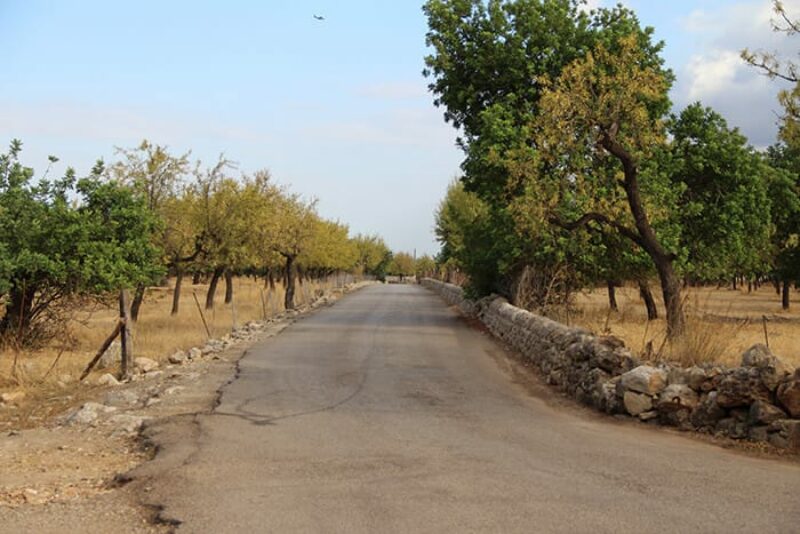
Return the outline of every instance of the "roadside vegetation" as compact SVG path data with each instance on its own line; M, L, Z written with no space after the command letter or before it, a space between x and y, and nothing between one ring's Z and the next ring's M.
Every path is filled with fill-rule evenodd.
M742 59L768 76L790 81L795 89L781 92L780 134L773 147L759 151L718 113L699 101L677 111L668 97L676 76L663 64L663 43L654 41L654 29L641 26L633 10L622 6L587 10L584 2L572 0L525 1L429 0L425 5L429 26L427 40L432 50L426 61L431 91L447 122L460 130L459 144L464 152L463 175L452 183L436 214L436 234L442 246L437 262L439 278L465 286L472 297L501 293L518 306L624 337L631 346L656 358L671 358L687 362L724 360L721 347L741 342L738 351L773 334L773 339L798 339L798 317L791 313L793 295L800 280L800 138L797 134L800 89L796 64L768 53L742 51ZM776 0L774 29L790 38L800 27ZM795 344L784 342L780 348L797 365L800 361ZM760 304L768 295L775 304L767 310ZM598 307L598 291L604 294L603 310Z
M73 382L119 321L118 294L123 291L130 295L130 325L133 332L134 355L161 359L174 351L196 345L207 336L204 319L213 335L222 335L249 320L261 319L308 302L321 293L359 277L384 278L389 267L399 262L378 235L350 235L347 225L320 217L313 200L308 200L275 183L266 169L249 175L238 173L233 163L223 158L209 166L190 162L189 154L174 155L165 147L146 141L131 149L119 149L117 160L109 164L99 161L87 176L79 178L71 168L61 177L51 177L49 169L39 176L23 164L22 142L15 140L0 158L0 388Z

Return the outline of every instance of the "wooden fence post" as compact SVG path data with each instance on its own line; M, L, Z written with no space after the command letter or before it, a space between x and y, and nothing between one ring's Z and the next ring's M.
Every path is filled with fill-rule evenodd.
M123 380L128 378L132 366L133 348L132 346L133 342L130 327L130 312L129 312L127 291L123 289L119 294L120 334L121 364L121 377Z

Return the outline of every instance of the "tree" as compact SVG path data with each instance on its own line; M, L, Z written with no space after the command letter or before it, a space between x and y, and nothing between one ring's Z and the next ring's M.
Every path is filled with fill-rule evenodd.
M3 291L0 296L5 305L5 313L0 322L0 336L21 345L38 344L59 333L67 318L62 312L71 299L83 296L95 296L120 289L150 283L163 273L160 262L161 252L153 243L152 236L159 228L158 221L135 192L122 184L103 182L104 166L99 161L88 177L78 180L70 168L61 179L50 181L44 178L34 184L34 171L18 162L22 143L13 141L8 152L0 157L0 249L0 287Z
M687 252L685 271L701 281L728 279L738 274L754 275L768 270L771 234L770 201L767 191L767 176L769 169L762 156L749 147L745 138L737 129L729 129L723 116L696 102L668 121L668 130L672 139L657 166L669 174L669 181L680 194L677 204L682 246Z
M156 145L144 139L135 149L117 148L117 154L122 158L108 168L111 178L129 187L143 199L147 208L163 221L167 221L164 211L167 204L175 198L179 187L189 168L188 153L178 156L172 156L166 146ZM131 320L138 320L139 311L144 298L146 287L140 284L136 289L131 305ZM168 251L175 261L174 250L167 250L168 234L174 230L164 224L159 235L153 236L157 245ZM171 223L181 223L170 218Z
M413 276L415 273L415 260L411 254L404 252L399 252L394 254L387 270L387 274L401 277L401 279L407 276Z
M373 275L380 279L385 278L385 273L391 257L391 251L385 243L382 238L376 235L366 235L358 234L352 240L355 247L357 256L356 263L356 268L363 274Z
M568 230L575 230L591 224L603 226L630 240L645 251L653 262L660 279L667 315L669 336L680 335L684 329L680 280L675 269L677 254L674 244L659 237L651 221L650 211L657 215L659 207L668 205L669 187L652 172L642 184L640 169L666 141L662 117L670 105L667 94L672 79L640 46L636 34L621 38L610 47L601 43L584 57L567 66L542 97L540 114L537 120L537 146L541 147L538 175L529 181L530 188L545 200L542 212L550 222ZM596 168L606 162L608 157L616 162L615 173L595 173Z
M288 311L295 308L294 298L296 287L296 263L298 258L302 253L307 252L313 237L314 227L318 219L315 209L316 201L304 201L296 195L280 197L276 203L274 224L271 228L271 237L270 241L272 249L284 259L284 271L285 291L284 306Z
M767 181L771 207L772 220L775 231L772 236L773 256L773 273L778 283L782 284L781 298L783 310L788 310L790 306L790 285L800 283L800 153L782 142L769 148L767 152L768 159L772 165Z
M417 259L415 266L415 274L418 279L424 278L428 278L434 275L436 271L436 263L432 257L426 254Z

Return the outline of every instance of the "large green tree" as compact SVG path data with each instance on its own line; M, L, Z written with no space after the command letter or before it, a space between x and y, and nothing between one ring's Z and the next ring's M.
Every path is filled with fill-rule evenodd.
M45 177L36 181L33 169L23 166L19 159L21 143L14 140L8 152L0 156L0 272L0 298L6 307L0 323L0 336L19 344L41 343L57 333L68 317L65 313L72 297L94 296L120 289L150 283L163 274L160 261L161 253L151 237L159 230L159 223L142 199L130 188L118 183L103 181L104 167L100 161L89 176L79 180L70 168L62 178L51 181Z

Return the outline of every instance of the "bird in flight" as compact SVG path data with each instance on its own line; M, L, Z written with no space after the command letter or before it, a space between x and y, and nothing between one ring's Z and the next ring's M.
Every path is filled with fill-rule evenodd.
M318 21L324 21L325 19L325 17L324 16L320 16L315 14L314 16L313 14L313 18Z

